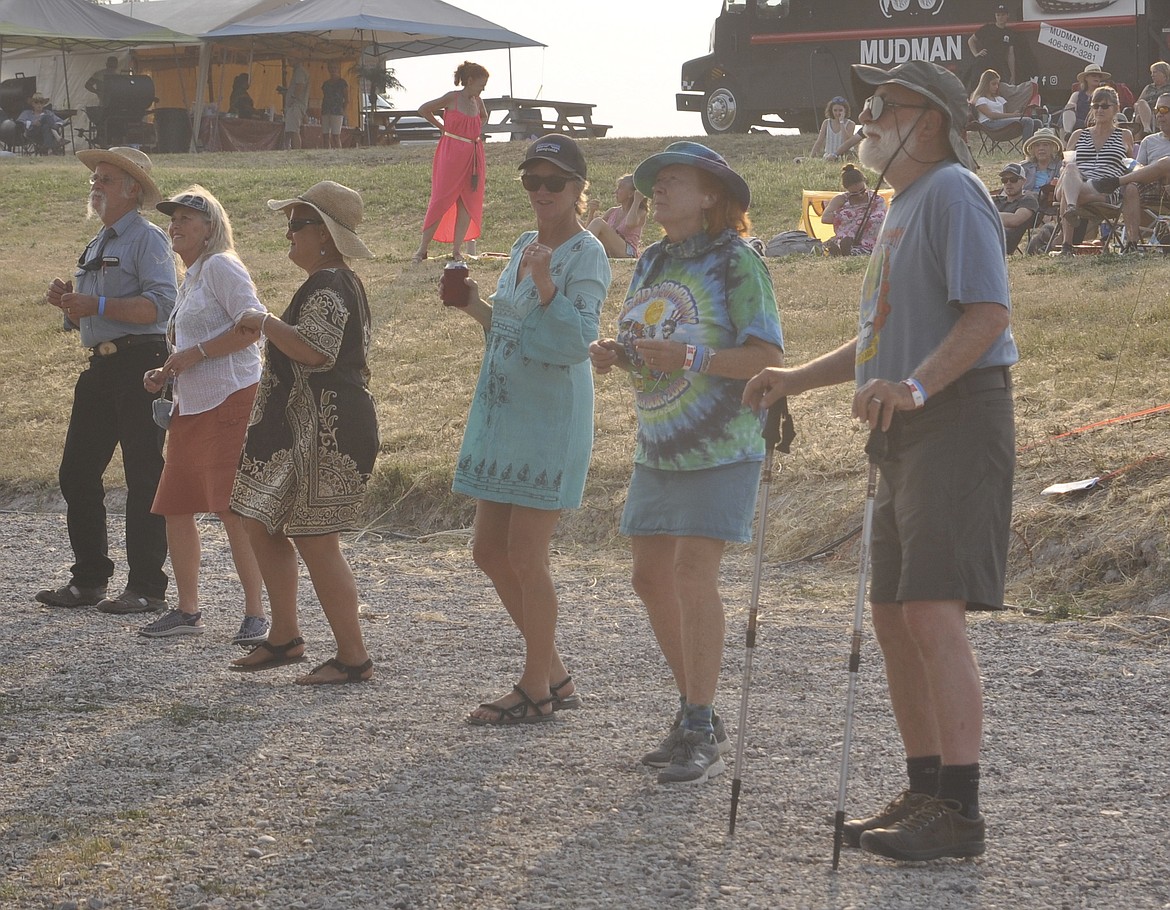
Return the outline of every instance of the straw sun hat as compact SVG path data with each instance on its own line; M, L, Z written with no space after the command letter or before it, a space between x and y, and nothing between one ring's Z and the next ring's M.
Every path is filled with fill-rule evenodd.
M358 236L356 230L363 218L363 204L360 194L354 190L332 181L321 181L293 199L268 200L268 207L274 211L282 211L299 204L307 205L315 210L322 218L338 250L343 256L353 258L373 258L373 254Z
M152 165L150 158L141 150L129 147L113 147L108 149L90 149L76 152L76 156L92 173L99 164L106 163L123 171L139 184L143 190L144 195L143 204L152 207L162 199L161 192L150 176Z

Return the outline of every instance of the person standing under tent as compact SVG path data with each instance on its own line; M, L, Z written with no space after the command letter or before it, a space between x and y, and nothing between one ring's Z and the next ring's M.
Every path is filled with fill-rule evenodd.
M342 148L341 137L344 117L349 98L349 84L340 74L340 64L336 61L330 61L327 65L329 77L322 85L322 135L325 148Z
M432 167L432 192L424 221L421 242L411 261L418 264L427 258L429 245L432 239L453 244L452 259L462 259L462 243L479 237L481 232L484 194L485 159L482 128L487 119L487 112L481 96L489 78L488 70L475 62L465 61L454 72L455 85L463 86L419 107L419 114L441 132Z
M859 118L865 131L860 162L883 175L896 192L863 281L858 337L798 368L765 370L748 382L743 400L756 409L768 407L781 397L855 380L852 414L872 428L887 431L888 456L880 461L881 476L874 511L870 598L875 633L883 654L891 701L906 757L909 786L875 816L845 822L845 843L903 861L979 855L985 851L985 822L978 805L984 704L979 666L966 633L966 610L1002 608L1010 527L1015 449L1010 367L1016 361L1002 224L963 138L968 106L961 80L936 64L916 60L886 70L861 64L851 67L855 98L873 92Z

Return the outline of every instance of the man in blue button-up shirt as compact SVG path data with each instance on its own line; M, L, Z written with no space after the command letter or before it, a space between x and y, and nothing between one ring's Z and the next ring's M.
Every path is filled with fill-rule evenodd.
M79 375L58 479L67 505L68 532L75 559L68 584L38 592L36 600L53 606L80 607L93 605L109 613L147 612L164 608L167 578L163 570L167 549L164 517L150 513L162 467L161 432L152 420L152 399L143 386L143 374L166 360L165 330L176 300L176 271L168 235L141 214L142 207L156 204L162 196L150 175L151 159L136 148L78 151L78 158L92 171L88 210L102 222L103 230L86 246L72 280L53 279L47 294L48 302L61 311L65 330L79 330L81 343L90 353L89 367ZM129 571L124 594L107 599L106 589L115 565L109 558L103 475L120 444L127 487L126 546Z

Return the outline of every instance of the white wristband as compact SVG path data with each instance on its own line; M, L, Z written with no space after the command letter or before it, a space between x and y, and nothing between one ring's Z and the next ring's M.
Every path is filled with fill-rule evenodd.
M924 388L918 380L912 376L902 381L902 382L910 391L916 409L921 408L925 405L927 398Z
M196 346L202 357L202 359L208 359L208 355L202 343L197 343Z
M694 363L697 351L696 346L688 343L685 347L685 354L683 366L683 371L689 371Z

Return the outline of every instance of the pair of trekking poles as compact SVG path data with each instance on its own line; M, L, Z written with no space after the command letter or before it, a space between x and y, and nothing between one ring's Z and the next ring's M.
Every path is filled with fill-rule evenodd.
M795 433L786 398L780 398L768 411L764 423L765 458L761 475L761 489L751 601L746 637L744 666L728 834L734 834L741 788L748 704L756 633L768 505L775 449L788 454ZM860 665L860 653L879 462L887 456L886 434L878 428L870 431L865 449L868 459L868 469L859 567L848 668L849 676L846 704L846 716L834 827L832 869L837 870L843 842L848 769L857 678Z

